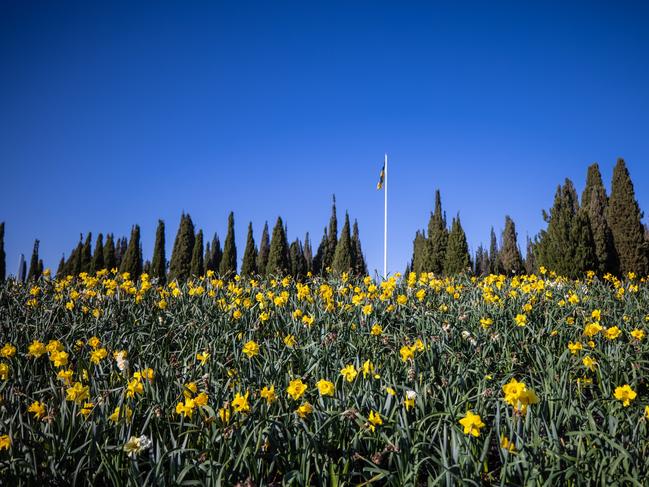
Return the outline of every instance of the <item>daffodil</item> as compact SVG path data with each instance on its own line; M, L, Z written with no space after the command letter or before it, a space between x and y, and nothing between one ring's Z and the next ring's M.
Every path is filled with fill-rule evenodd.
M249 358L251 358L259 353L259 347L257 343L253 341L249 341L244 345L243 349L243 353Z
M303 383L301 379L295 379L290 382L288 387L286 391L290 397L294 400L298 400L304 393L307 389L307 385Z
M249 393L247 390L244 396L239 393L235 393L235 397L232 401L231 405L235 412L241 412L246 413L250 411L250 406L248 400Z
M368 419L369 424L369 428L373 433L375 430L376 426L384 425L381 417L379 413L372 410L369 414Z
M321 396L334 396L335 388L333 383L325 379L321 379L315 384Z
M44 417L46 412L46 408L44 404L38 401L34 401L28 408L28 412L33 413L36 419L40 419Z
M340 372L343 377L344 377L346 381L351 382L355 379L358 373L354 366L352 364L348 364L347 366L343 368Z
M618 400L622 402L624 407L628 407L632 401L636 398L637 394L628 384L624 384L626 385L616 387L614 394L614 397Z
M469 410L466 413L464 417L459 420L459 423L463 426L464 430L464 434L471 435L477 438L480 434L480 431L485 425L480 416L476 414Z

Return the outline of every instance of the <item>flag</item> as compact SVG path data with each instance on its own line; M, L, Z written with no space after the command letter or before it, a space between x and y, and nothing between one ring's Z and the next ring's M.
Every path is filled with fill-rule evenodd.
M381 170L379 180L377 184L377 190L378 190L382 189L384 182L385 169L385 165L384 165Z

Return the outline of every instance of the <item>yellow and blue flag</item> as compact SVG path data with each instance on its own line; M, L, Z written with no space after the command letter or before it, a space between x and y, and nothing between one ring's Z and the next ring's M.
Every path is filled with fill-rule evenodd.
M382 188L384 183L385 169L385 164L384 164L381 170L379 180L377 184L377 190L383 189Z

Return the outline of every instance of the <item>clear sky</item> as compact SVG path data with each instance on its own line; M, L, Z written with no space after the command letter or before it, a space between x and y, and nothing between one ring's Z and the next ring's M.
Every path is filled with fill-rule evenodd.
M281 215L287 223L289 240L309 232L316 247L329 217L332 192L337 196L340 224L346 208L359 222L361 239L370 269L382 268L383 194L375 189L384 151L390 156L389 270L401 272L410 258L415 231L426 226L438 187L449 219L459 211L472 251L488 241L490 225L501 231L506 213L516 221L521 246L544 225L540 211L551 206L556 186L569 176L581 193L588 164L598 161L608 188L616 157L626 158L642 209L649 211L649 15L646 2L480 2L301 2L88 2L4 0L0 3L0 220L6 221L7 270L15 274L20 253L29 258L34 238L39 238L45 265L55 268L62 253L74 247L80 232L128 234L133 223L140 223L145 259L151 256L157 219L166 220L168 258L182 210L190 213L198 229L224 237L228 211L234 210L239 259L243 252L247 222L253 221L257 244L263 223Z

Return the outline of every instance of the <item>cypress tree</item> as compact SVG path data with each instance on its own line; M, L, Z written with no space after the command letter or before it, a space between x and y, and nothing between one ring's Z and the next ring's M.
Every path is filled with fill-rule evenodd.
M503 271L501 263L500 258L496 235L493 227L491 227L490 234L489 262L489 273L496 275L501 274Z
M470 271L471 266L468 246L465 233L461 225L459 214L453 219L450 233L448 237L447 250L444 265L444 271L446 275L450 275Z
M537 273L537 268L535 255L534 248L534 243L528 236L527 239L526 252L525 263L524 262L526 274L530 275Z
M479 276L485 276L489 274L489 258L487 250L481 244L478 248L476 252L475 263L475 274Z
M171 281L177 280L182 283L188 278L191 270L191 261L195 240L194 226L190 216L183 213L174 243L170 262L168 279Z
M354 258L354 273L358 276L365 276L368 272L366 263L362 249L359 234L358 224L356 218L353 225L352 242L352 246Z
M18 281L22 283L26 282L25 281L26 275L26 262L24 256L24 254L21 254L20 260L19 262Z
M327 230L325 226L322 238L315 255L313 259L313 271L314 275L319 275L324 274L325 270L324 265L325 255L329 239L328 240Z
M66 276L65 265L65 256L63 255L60 260L58 266L56 273L56 279L61 279L65 277Z
M143 265L140 242L140 229L139 225L133 225L131 232L131 236L126 251L123 255L120 270L121 273L128 272L132 281L137 281L142 273Z
M39 277L43 275L44 266L43 264L43 260L41 259L39 259L38 264L38 273Z
M86 235L86 239L81 251L81 272L90 273L92 264L92 252L91 245L92 233L90 232Z
M649 275L649 249L644 237L644 230L641 220L643 215L635 198L634 188L629 172L623 159L618 159L613 172L611 195L609 202L607 219L610 226L614 245L619 261L619 271L623 274L633 272L641 276Z
M555 196L554 204L549 214L544 211L543 216L548 225L546 230L541 231L538 238L538 242L535 246L535 257L539 266L544 266L560 275L572 278L578 277L586 271L594 269L595 265L595 249L586 212L579 209L576 191L571 181L566 179L564 185L558 187Z
M328 268L332 268L337 246L337 225L336 204L335 195L333 195L332 211L329 223L328 234L328 239L323 256L322 267L322 273L324 274Z
M39 241L37 238L34 243L33 250L30 262L29 270L27 276L27 281L37 281L40 276L38 268L39 255Z
M234 231L234 219L233 212L230 212L228 219L228 228L223 250L223 254L221 260L219 268L220 274L227 277L227 276L236 274L237 270L237 255Z
M143 274L145 274L149 276L151 276L151 261L147 260L146 260L143 265Z
M122 262L127 251L128 247L128 241L125 236L118 240L115 250L115 254L116 266L118 269L121 268Z
M107 234L106 241L104 245L103 251L103 255L104 265L106 269L111 270L117 268L115 250L114 238L113 234Z
M290 270L290 265L289 248L281 217L278 217L272 235L268 262L266 272L266 276L279 276L288 274Z
M207 241L205 247L204 259L203 260L204 264L203 275L207 275L208 270L210 270L210 262L212 258L212 254L211 245L209 241Z
M92 259L90 269L90 274L95 274L103 269L104 269L104 253L103 234L99 233L96 240L94 253Z
M158 284L164 285L166 282L166 264L165 241L165 225L163 220L159 220L156 231L153 255L150 268L150 274L152 278L157 280Z
M503 270L507 274L521 274L524 270L522 259L517 241L517 235L514 222L509 216L506 216L505 221L505 227L502 234L502 247L499 254L500 260Z
M68 274L71 274L76 277L82 272L82 264L81 260L83 248L82 239L82 235L80 235L80 239L76 247L73 251L70 256L68 268L67 267Z
M611 230L607 220L608 198L603 184L601 175L598 164L596 163L589 166L587 174L586 186L582 194L581 202L581 206L586 212L588 219L595 248L596 264L595 270L600 276L610 272L617 275L619 269L612 236Z
M221 263L223 253L218 235L215 233L212 240L211 249L211 257L210 262L209 269L214 271L214 272L218 273L220 266L220 261Z
M257 274L257 261L258 255L253 234L252 222L249 222L246 245L244 252L241 271L241 275L246 276L253 276Z
M436 190L435 199L435 210L430 219L428 227L428 250L425 263L422 270L425 272L432 272L436 274L440 274L444 271L449 235L446 222L446 218L442 211L440 190Z
M267 265L270 251L270 239L269 235L268 222L266 221L263 229L260 243L259 250L257 257L257 268L260 275L265 275Z
M195 237L190 268L190 274L194 277L200 277L204 269L203 254L203 234L202 229L198 231Z
M303 253L305 261L306 268L306 272L313 272L313 252L309 234L307 231L303 248Z
M427 272L428 260L429 244L422 231L417 230L413 244L413 254L412 261L410 266L413 272L417 274Z
M291 274L294 278L298 280L302 278L306 275L307 269L306 260L304 256L304 249L298 238L293 242L292 242L289 248L289 257L291 268Z
M6 256L4 248L4 240L5 226L5 222L1 222L0 225L0 282L3 282L6 278Z
M351 234L348 212L345 215L345 221L341 233L340 240L338 240L332 265L334 271L340 274L344 272L353 272L353 262Z

